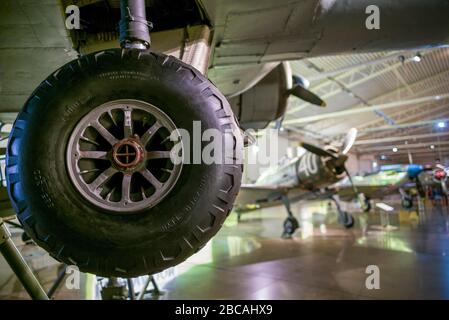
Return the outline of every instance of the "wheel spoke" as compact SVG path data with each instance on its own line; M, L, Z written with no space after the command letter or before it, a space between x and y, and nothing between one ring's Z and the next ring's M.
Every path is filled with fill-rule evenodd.
M79 154L79 158L99 159L103 160L107 160L107 152L103 151L80 151Z
M143 176L146 179L157 189L158 189L162 188L163 184L158 180L157 179L148 169L145 168L140 171L139 171Z
M82 136L81 135L80 140L82 140L88 142L97 146L101 145L97 142L86 137Z
M107 201L111 201L111 197L115 190L115 187L111 189L108 193L105 198Z
M117 123L114 117L113 118L112 110L108 110L107 112L110 118L116 127L117 127Z
M91 169L80 171L79 174L81 175L94 172L100 171L100 169L96 168L92 169Z
M108 142L111 146L117 143L118 141L102 124L97 121L96 121L92 123L91 122L91 126L96 129L99 134Z
M112 177L117 171L118 170L112 167L110 167L107 169L98 176L93 182L89 184L89 188L94 192Z
M162 126L162 124L158 121L157 121L142 135L141 140L141 141L144 146L150 141L153 136Z
M141 187L141 191L142 199L146 199L147 197L145 193L145 191L142 185Z
M146 153L146 159L150 160L153 159L159 159L170 158L171 152L169 151L149 151L147 152Z
M125 110L124 111L124 138L128 138L128 137L132 136L133 132L132 123L132 110L127 109Z
M131 184L132 174L125 174L123 175L122 186L122 202L128 203L130 202L130 198Z

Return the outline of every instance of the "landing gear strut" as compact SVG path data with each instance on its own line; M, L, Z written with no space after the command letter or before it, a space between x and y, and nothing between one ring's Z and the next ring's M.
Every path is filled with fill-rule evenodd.
M10 266L32 299L37 300L49 300L47 295L40 284L28 265L26 263L24 259L11 239L11 235L9 231L5 225L2 219L0 217L0 251L3 256Z
M282 201L287 211L288 215L288 216L284 221L284 225L283 223L284 230L282 236L282 238L287 238L287 239L291 238L295 231L299 228L299 224L298 220L294 217L292 211L291 212L290 202L287 196L283 194L282 199Z
M346 228L349 229L353 227L355 222L353 216L351 215L347 212L342 210L340 203L340 200L338 195L333 195L331 198L334 202L337 208L338 214L338 222Z

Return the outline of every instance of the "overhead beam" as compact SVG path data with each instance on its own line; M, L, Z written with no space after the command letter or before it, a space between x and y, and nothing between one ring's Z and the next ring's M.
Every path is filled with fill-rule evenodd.
M380 127L391 127L394 129L387 132L383 130L377 131L372 127L364 129L367 130L374 130L366 132L362 130L359 130L359 139L376 139L385 137L387 135L410 135L430 133L434 132L435 123L433 121L437 123L440 121L449 121L447 118L449 115L449 104L441 104L441 107L421 108L423 109L415 108L408 114L402 114L398 119L398 125L411 124L421 122L432 122L426 125L406 127L399 127L395 129L395 125L391 126L387 125Z
M426 143L407 144L395 145L388 145L380 146L365 148L358 149L361 153L363 149L363 153L375 151L390 150L391 150L395 147L399 149L397 150L406 149L412 149L429 147L429 143L428 142ZM442 145L449 145L449 141L439 141L441 142L436 142L432 143L437 148Z
M447 81L449 77L449 69L417 81L409 85L415 94L413 96L410 94L406 87L400 87L372 98L368 102L373 105L380 104L393 99L404 99L427 95L437 92L447 92ZM326 129L340 124L338 119L327 119L313 124L315 130ZM377 118L372 120L364 120L360 125L356 125L358 129L365 128L374 127L385 124L385 121L382 119ZM389 112L389 116L395 119L400 118L403 111L399 110L394 110L396 111ZM367 107L363 104L356 104L348 108ZM441 91L436 91L436 90L441 88ZM291 121L291 117L286 119ZM439 85L435 85L436 82Z
M359 69L365 68L369 66L372 66L399 59L400 55L401 56L411 55L409 51L401 51L397 52L394 52L372 60L355 64L350 65L334 70L327 71L318 73L318 74L307 77L307 80L311 82L335 76L347 71L353 72ZM302 62L307 63L309 59L303 59Z
M359 79L346 84L345 85L346 89L350 89L357 86L362 84L391 71L398 69L404 65L402 62L398 62L381 69ZM332 83L336 80L340 80L345 77L349 76L354 73L353 70L339 75L333 79L329 79L321 83L316 86L312 86L311 89L315 93L322 88ZM301 110L309 104L303 102L291 107L287 111L287 115L292 115ZM327 99L343 91L341 87L337 85L337 88L321 96L322 99ZM421 55L424 57L435 49L431 49L426 52L421 52ZM367 65L368 68L371 65Z
M429 96L406 100L397 101L378 105L369 107L363 107L353 108L346 110L328 113L320 114L318 115L289 120L285 120L284 123L288 125L313 122L326 119L342 117L369 112L373 112L377 110L383 110L410 105L425 103L433 101L437 101L449 98L449 93L445 93L447 94Z
M409 152L413 154L427 154L434 153L438 154L440 152L447 152L449 151L449 147L447 147L431 149L428 147L424 148L420 149L406 150L402 149L395 153L391 151L387 152L383 152L384 155L389 156L396 156L407 155Z
M407 140L426 139L435 137L448 136L449 132L441 132L439 133L424 134L416 135L398 136L394 137L390 137L378 139L371 139L359 140L354 143L354 145L359 145L376 144L380 144L388 142L401 141Z
M363 129L359 130L360 133L368 133L381 131L396 130L406 128L420 127L430 125L434 125L441 121L445 122L449 122L449 118L444 118L442 119L437 119L433 120L421 121L416 122L399 124L391 125L386 125L375 128Z

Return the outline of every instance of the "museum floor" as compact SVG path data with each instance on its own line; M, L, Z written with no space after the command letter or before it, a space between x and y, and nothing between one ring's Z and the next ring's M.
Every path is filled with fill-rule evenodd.
M449 299L449 212L446 208L440 209L428 207L425 214L420 215L396 210L388 215L389 221L380 221L378 212L356 215L357 222L354 229L345 230L335 222L337 216L334 212L326 213L326 203L313 203L306 206L293 205L293 211L300 217L301 229L297 231L293 239L287 240L280 238L281 228L285 213L283 207L259 210L243 215L241 223L237 223L236 215L232 214L219 234L197 254L182 264L154 277L164 293L159 299ZM33 246L20 246L47 289L57 274L57 264ZM28 298L4 261L0 257L0 299L20 299ZM55 299L93 298L88 289L94 281L85 279L80 290L67 290L64 286L57 292ZM374 264L380 268L380 289L368 290L365 285L367 276L366 267ZM389 223L389 227L382 226Z

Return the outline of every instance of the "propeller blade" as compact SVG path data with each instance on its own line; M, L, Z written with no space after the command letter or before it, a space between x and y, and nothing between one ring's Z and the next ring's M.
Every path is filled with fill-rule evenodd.
M334 159L337 159L337 157L333 154L321 148L307 143L303 142L302 141L301 146L308 151L321 157L330 157Z
M326 106L326 103L319 97L315 94L309 90L298 84L293 86L293 88L288 91L289 94L317 106L324 107Z
M351 128L347 134L343 142L342 152L341 153L345 155L348 153L354 144L356 140L358 131L357 130L356 128Z

